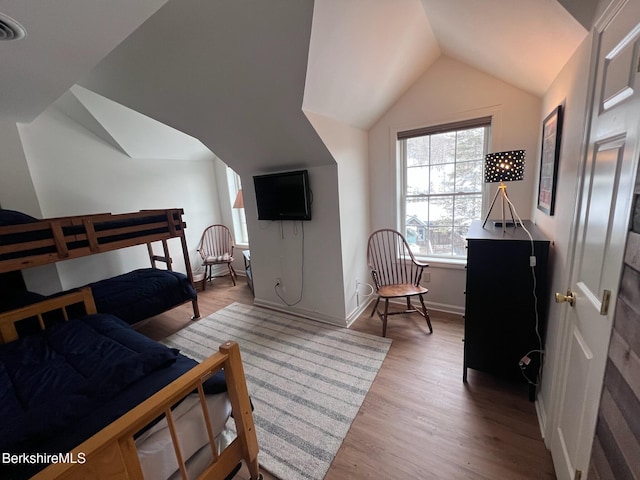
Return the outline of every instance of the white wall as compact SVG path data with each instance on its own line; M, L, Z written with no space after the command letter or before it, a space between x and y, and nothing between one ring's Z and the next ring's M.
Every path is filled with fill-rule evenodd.
M78 85L74 86L55 102L56 107L64 113L132 158L178 160L190 161L197 160L211 160L212 154L200 141L181 132Z
M0 143L2 147L0 155L0 163L2 170L0 177L0 205L5 209L17 210L36 217L41 215L40 207L24 154L18 126L14 120L0 117Z
M344 301L348 323L356 319L361 310L366 306L371 291L365 284L371 282L366 260L366 245L370 231L369 224L368 153L368 132L342 123L330 118L314 113L306 111L307 116L338 164L339 209L342 257L343 265Z
M338 170L336 165L309 168L309 182L313 192L312 221L258 221L254 189L246 186L253 185L252 176L242 178L244 199L250 242L255 294L255 304L283 310L319 320L344 326L346 315L344 301L344 291L338 195ZM274 290L276 278L280 278L282 287L279 291L287 303L292 304L300 300L296 305L289 306L278 297Z
M396 152L396 133L403 130L489 115L493 116L492 137L490 151L524 149L528 152L523 182L513 182L508 185L508 192L522 219L527 218L531 208L532 193L537 183L536 168L539 149L538 142L540 127L540 99L493 77L447 57L441 57L385 114L369 132L370 170L370 190L371 228L397 228L399 223L396 210L398 194L397 185L398 178ZM432 262L428 301L433 308L460 313L464 310L465 271L459 266L450 269L445 265ZM492 185L489 199L494 195L496 185Z
M587 90L587 81L589 74L590 51L592 39L590 35L583 43L557 77L543 99L541 115L543 119L560 104L564 104L564 116L556 195L556 206L554 216L549 216L540 211L534 209L535 221L553 243L550 269L552 273L549 289L550 301L541 389L538 398L538 411L543 428L554 423L546 416L553 410L554 386L554 379L558 373L559 341L563 327L561 312L562 308L553 301L553 292L564 292L570 285L568 266L569 245L575 206L580 164L583 157L582 149L585 129ZM547 431L545 436L550 436L551 432Z
M20 211L37 218L41 218L41 209L24 154L19 128L14 119L8 118L0 118L0 143L2 147L2 152L0 158L1 173L0 178L0 204L2 208ZM23 277L26 283L36 291L58 291L62 288L55 266L49 265L41 267L23 270Z
M104 212L121 213L144 209L183 208L187 225L186 234L192 264L196 269L199 265L199 258L194 249L205 226L220 221L219 204L215 187L214 154L209 154L209 159L192 161L155 158L131 158L68 117L52 106L30 124L21 126L20 133L23 141L25 154L43 217L51 217ZM62 288L66 289L142 267L150 266L145 245L58 263L57 267ZM169 242L175 270L185 272L180 242L176 239ZM43 293L51 293L42 286L27 285Z

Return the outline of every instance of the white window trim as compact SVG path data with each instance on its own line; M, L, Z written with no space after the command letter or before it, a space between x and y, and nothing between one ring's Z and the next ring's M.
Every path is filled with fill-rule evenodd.
M389 129L390 141L394 154L396 179L395 183L396 215L395 224L398 231L403 232L403 220L406 216L406 200L405 196L406 172L404 165L402 148L403 142L398 141L398 133L426 127L458 122L484 117L491 117L491 123L486 141L487 152L499 151L502 128L502 109L499 105L479 109L451 116L437 121L401 126L395 126ZM466 257L451 257L420 255L415 255L416 259L425 262L434 267L456 269L466 269ZM486 215L489 205L490 188L483 183L482 194L482 218Z

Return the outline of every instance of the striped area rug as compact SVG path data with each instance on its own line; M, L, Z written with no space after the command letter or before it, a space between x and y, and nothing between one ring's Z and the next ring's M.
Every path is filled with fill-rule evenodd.
M259 460L261 466L282 480L323 479L348 431L390 347L391 340L317 322L257 307L235 303L206 318L200 320L166 339L164 343L197 360L201 360L215 351L222 342L229 340L237 341L240 346L249 392L255 407L254 416L260 451Z

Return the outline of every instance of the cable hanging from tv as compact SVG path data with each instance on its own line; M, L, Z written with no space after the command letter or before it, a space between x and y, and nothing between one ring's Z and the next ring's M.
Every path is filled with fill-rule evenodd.
M301 257L300 266L301 264L300 273L300 292L298 298L295 302L291 303L286 300L279 290L282 286L278 280L274 286L274 291L280 300L286 305L290 307L296 305L301 302L303 297L304 285L304 253L305 241L304 234L304 224L305 223L301 222Z

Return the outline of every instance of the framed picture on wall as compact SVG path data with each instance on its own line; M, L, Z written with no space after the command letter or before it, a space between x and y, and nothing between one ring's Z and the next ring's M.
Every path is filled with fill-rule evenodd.
M556 189L562 129L562 105L558 105L543 121L542 132L541 160L537 208L549 215L554 215Z

